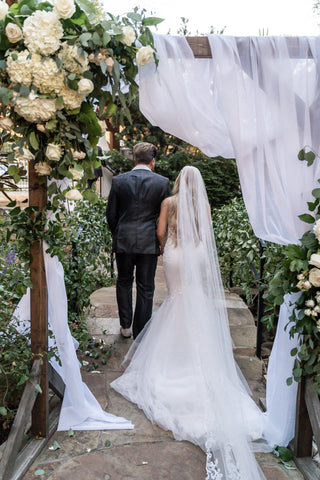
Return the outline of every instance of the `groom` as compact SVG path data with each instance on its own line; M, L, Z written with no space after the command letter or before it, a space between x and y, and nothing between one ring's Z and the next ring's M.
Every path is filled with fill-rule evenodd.
M134 339L139 334L151 316L154 291L154 279L157 263L157 258L160 252L156 234L157 222L162 201L170 195L169 179L159 175L153 172L157 147L147 142L142 142L134 146L133 155L135 166L131 171L114 177L107 205L107 221L113 236L113 250L116 254L116 258L118 274L116 289L120 321L120 331L122 336L128 339L131 335L132 311L132 289L135 267L137 294L132 329Z

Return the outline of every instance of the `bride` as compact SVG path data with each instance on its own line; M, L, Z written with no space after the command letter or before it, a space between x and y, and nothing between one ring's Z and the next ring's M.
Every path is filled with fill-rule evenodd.
M207 454L207 480L261 480L265 478L256 461L253 452L253 442L263 438L264 418L262 413L250 397L246 383L234 361L223 288L220 276L208 200L203 180L198 169L188 166L182 169L175 183L173 196L166 199L162 204L157 233L163 253L163 262L168 290L168 296L129 349L125 362L131 362L123 374L110 385L129 400L137 404L151 421L172 432L176 440L188 440L200 446Z

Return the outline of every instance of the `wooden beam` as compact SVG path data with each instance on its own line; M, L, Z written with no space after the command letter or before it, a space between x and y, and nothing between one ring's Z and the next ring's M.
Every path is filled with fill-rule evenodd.
M212 58L212 55L208 38L207 36L191 36L186 38L191 49L193 53L196 58ZM300 53L298 41L298 37L287 37L287 42L289 53L291 58L300 58ZM238 47L240 55L241 57L241 52L245 52L249 51L249 45L250 37L235 37ZM309 58L313 58L310 49L307 53ZM167 53L170 55L170 52Z
M309 416L305 399L306 383L305 377L303 377L298 387L297 399L296 416L295 436L294 441L294 454L296 458L305 457L311 457L312 453L312 440L313 434Z
M320 451L320 402L318 394L314 389L311 380L307 378L306 384L306 388L305 397L306 403L314 438L318 448L319 453Z
M47 296L46 279L42 245L37 241L32 244L30 252L32 257L30 268L30 277L33 287L31 290L31 348L33 355L42 355L42 370L40 384L42 392L37 398L32 414L32 426L31 430L32 434L42 437L46 437L48 432L48 414L49 410L48 399L47 353L48 347L47 305ZM40 178L34 168L35 160L29 162L28 177L29 175L29 205L33 207L37 207L39 211L43 209L47 201L47 189L45 183L39 185Z
M57 372L52 366L49 362L48 364L48 376L49 386L57 396L61 399L63 399L65 388L65 384L61 377Z
M31 411L36 400L37 393L35 390L35 385L39 382L41 374L41 364L40 359L36 359L33 364L31 375L32 380L27 382L12 426L0 464L0 478L4 480L10 480L23 438L31 413Z

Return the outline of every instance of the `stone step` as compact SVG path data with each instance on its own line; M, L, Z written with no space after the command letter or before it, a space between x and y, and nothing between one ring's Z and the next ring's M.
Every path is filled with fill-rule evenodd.
M231 336L236 347L242 347L251 348L256 345L256 327L252 325L245 325L241 326L231 326L230 328Z
M230 327L236 327L240 326L247 325L255 326L254 318L252 314L248 308L227 308L229 323Z

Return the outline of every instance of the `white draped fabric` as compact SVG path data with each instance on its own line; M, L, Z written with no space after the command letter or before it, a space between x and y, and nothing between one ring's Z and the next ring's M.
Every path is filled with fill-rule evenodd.
M151 123L197 147L210 157L220 155L226 158L236 158L244 200L252 226L257 237L280 244L297 243L300 237L309 227L298 219L298 215L307 212L306 202L312 200L311 192L320 176L320 168L317 162L310 168L296 157L301 148L308 146L318 152L320 139L318 128L320 121L320 37L248 37L208 36L213 58L207 59L195 59L185 37L155 35L155 44L159 57L159 65L149 64L139 69L140 109ZM277 438L273 438L276 444L287 444L293 435L296 386L286 387L286 378L290 375L293 361L290 351L296 343L296 339L290 340L284 327L288 322L291 301L288 297L282 307L276 339L270 360L267 385L268 417L271 425L279 427Z
M43 250L45 264L48 298L48 320L50 328L53 332L55 342L61 362L61 366L55 361L51 362L64 381L66 387L59 419L58 430L89 430L132 429L133 425L129 420L105 412L81 378L80 365L76 355L76 343L71 335L68 325L68 309L64 278L64 273L62 265L56 256L52 257L45 252L48 246L45 242ZM15 311L15 316L20 323L20 329L27 330L30 326L30 290L22 298Z

